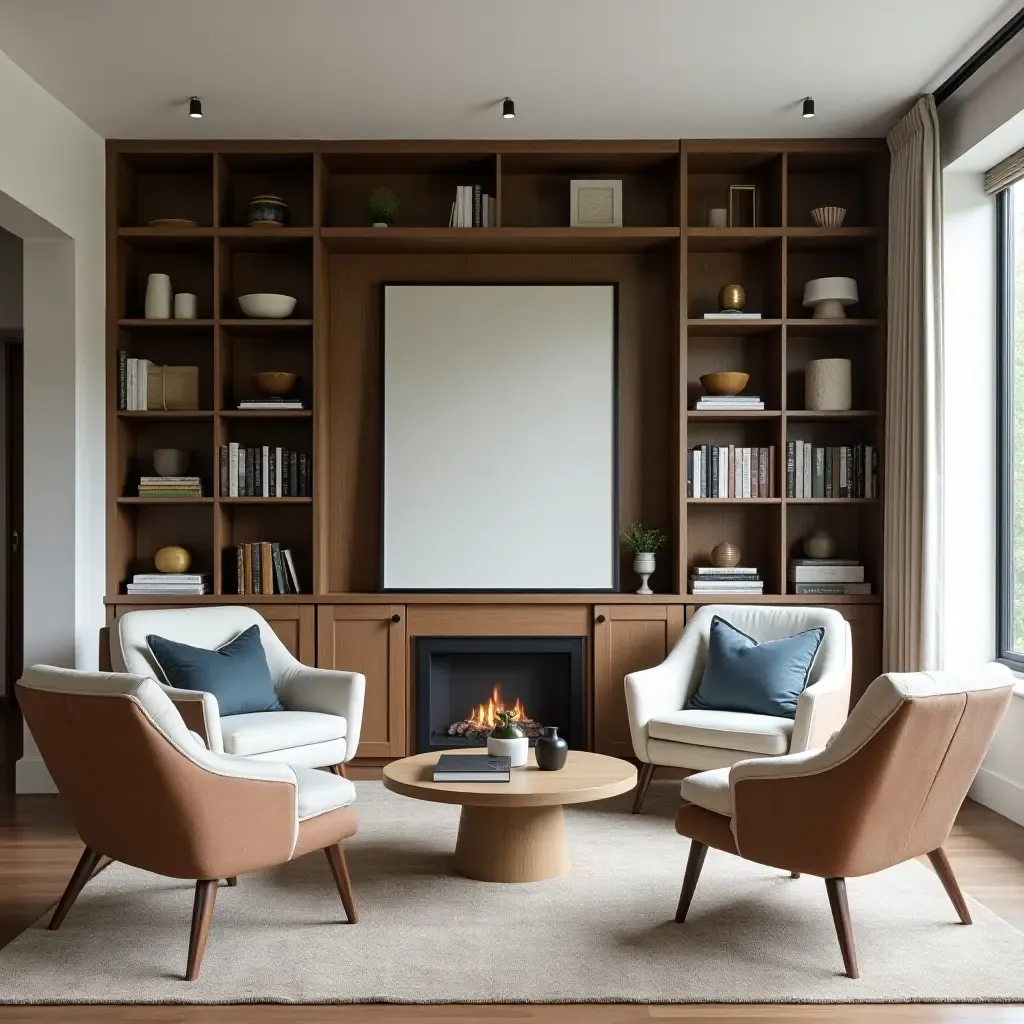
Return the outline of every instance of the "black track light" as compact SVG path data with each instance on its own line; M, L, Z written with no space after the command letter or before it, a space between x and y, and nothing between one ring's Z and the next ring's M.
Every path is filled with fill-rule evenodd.
M203 117L202 103L199 97L194 96L190 98L189 109L189 117L199 119Z
M806 119L814 118L815 114L815 105L812 97L807 97L803 99L802 110L802 117Z
M513 100L509 97L505 97L502 106L502 117L505 119L515 119L515 109Z

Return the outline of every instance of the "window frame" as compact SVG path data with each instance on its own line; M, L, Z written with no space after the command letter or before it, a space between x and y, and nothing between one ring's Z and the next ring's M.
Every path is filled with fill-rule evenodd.
M997 658L1016 669L1024 671L1024 652L1012 651L1014 570L1013 558L1014 422L1014 369L1015 365L1013 256L1014 252L1014 200L1011 186L1000 191L996 197L996 303L998 416L997 431L997 531L998 553L997 578Z

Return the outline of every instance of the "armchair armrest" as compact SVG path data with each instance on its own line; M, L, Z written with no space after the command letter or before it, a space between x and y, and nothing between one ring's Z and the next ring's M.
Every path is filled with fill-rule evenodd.
M161 689L169 697L189 729L200 737L211 752L220 754L224 752L218 702L213 694L208 692L180 689L157 682Z
M296 710L316 712L344 717L347 722L346 747L346 762L355 756L359 741L365 694L366 679L362 673L312 668L297 664L294 670L276 683L277 696L288 710Z
M824 748L832 735L841 728L847 717L849 708L851 682L849 674L841 671L833 671L803 691L799 696L790 745L790 753Z
M647 726L652 717L682 710L691 689L692 659L681 641L658 666L627 674L624 681L627 710L634 753L643 762L649 761L647 750Z

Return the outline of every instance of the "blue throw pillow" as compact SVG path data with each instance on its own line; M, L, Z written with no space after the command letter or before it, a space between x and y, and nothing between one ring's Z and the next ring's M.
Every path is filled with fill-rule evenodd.
M217 698L221 717L253 712L284 710L278 700L261 641L259 626L254 624L228 643L214 651L184 644L154 635L146 636L147 642L167 684L176 688L210 692Z
M686 704L686 709L735 711L795 719L798 697L805 687L811 667L824 635L824 628L818 627L790 637L759 643L717 615L712 619L706 665L698 688Z

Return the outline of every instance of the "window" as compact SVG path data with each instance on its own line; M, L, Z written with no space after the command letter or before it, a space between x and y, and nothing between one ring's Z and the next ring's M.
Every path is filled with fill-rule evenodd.
M1000 394L999 507L999 656L1024 668L1024 185L1023 181L998 192L997 264L998 282L998 332L1001 363L999 369Z

